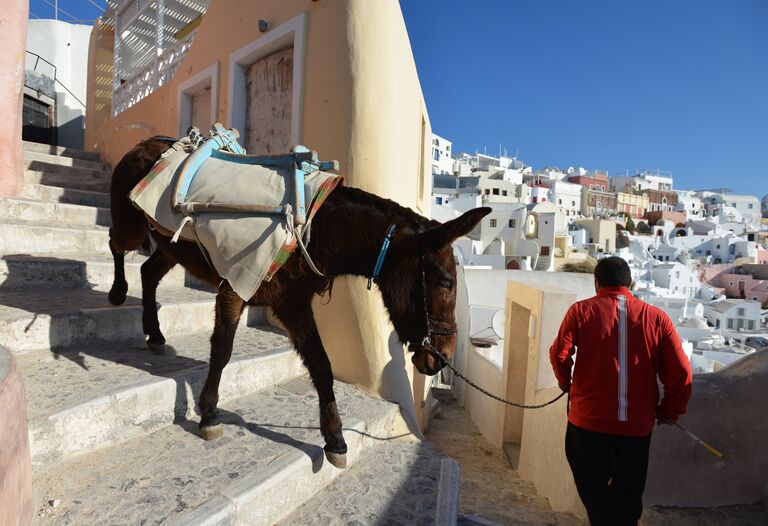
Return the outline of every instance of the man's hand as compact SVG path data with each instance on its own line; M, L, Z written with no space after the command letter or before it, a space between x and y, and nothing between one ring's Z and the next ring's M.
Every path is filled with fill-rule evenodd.
M675 421L669 419L657 413L656 418L657 425L667 424L668 425L674 425Z

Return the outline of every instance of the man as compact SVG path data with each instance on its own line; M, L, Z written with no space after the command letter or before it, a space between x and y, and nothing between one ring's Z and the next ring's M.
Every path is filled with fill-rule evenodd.
M673 324L663 311L633 297L628 288L632 280L629 266L622 258L610 257L599 261L594 271L597 295L570 306L550 351L550 358L559 386L571 396L565 450L579 495L587 511L591 525L636 525L642 513L642 495L645 485L651 434L655 417L661 422L674 422L685 412L691 393L691 368ZM664 388L664 396L659 405L658 376Z

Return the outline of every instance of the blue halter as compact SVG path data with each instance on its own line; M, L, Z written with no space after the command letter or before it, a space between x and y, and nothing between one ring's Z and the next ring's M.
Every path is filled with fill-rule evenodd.
M396 228L396 224L392 223L389 228L384 239L376 261L372 275L368 279L367 289L371 290L373 280L378 280L390 243L392 234Z

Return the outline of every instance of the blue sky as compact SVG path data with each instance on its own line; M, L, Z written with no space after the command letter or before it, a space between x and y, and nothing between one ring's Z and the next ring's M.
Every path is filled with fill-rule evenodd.
M400 0L434 132L454 141L454 150L499 152L499 143L534 167L579 165L613 172L643 168L671 170L677 188L731 187L734 191L762 196L768 192L768 2L762 0L665 0L621 1L487 0L472 2L453 0Z
M676 188L728 187L763 197L768 189L768 0L400 0L434 131L454 141L454 150L499 152L499 144L534 167L579 165L614 172L646 168L672 171ZM101 12L88 0L59 0L59 7L75 17L90 21ZM52 18L52 0L30 0L30 12L42 18ZM92 0L103 7L104 0Z

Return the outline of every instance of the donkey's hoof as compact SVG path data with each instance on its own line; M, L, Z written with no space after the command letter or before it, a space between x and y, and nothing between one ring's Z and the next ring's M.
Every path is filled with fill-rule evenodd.
M114 283L108 294L108 300L111 305L117 306L121 305L125 302L128 288L127 283Z
M200 429L201 436L204 440L209 441L215 440L223 437L224 433L224 428L222 424L217 424L212 426L201 426Z
M163 354L165 351L165 341L159 342L154 342L148 341L147 344L148 350L153 354Z
M344 469L347 465L347 457L346 453L336 453L326 450L325 455L326 459L335 467L339 469Z

